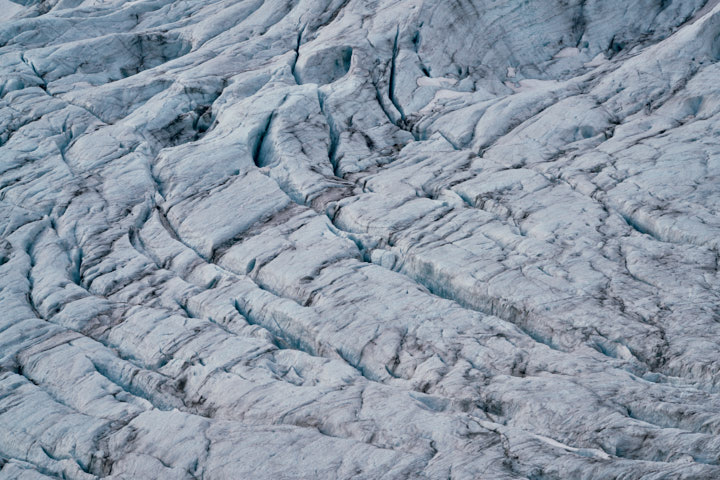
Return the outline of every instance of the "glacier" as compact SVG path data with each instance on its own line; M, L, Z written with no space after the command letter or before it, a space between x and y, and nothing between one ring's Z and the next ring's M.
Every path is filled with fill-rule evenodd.
M693 0L0 0L0 479L288 479L298 478L609 479L718 479L720 469L720 1Z

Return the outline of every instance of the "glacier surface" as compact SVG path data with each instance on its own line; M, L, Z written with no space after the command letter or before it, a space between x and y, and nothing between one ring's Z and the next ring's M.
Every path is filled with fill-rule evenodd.
M0 479L452 478L457 479L720 479L720 3L696 0L0 0Z

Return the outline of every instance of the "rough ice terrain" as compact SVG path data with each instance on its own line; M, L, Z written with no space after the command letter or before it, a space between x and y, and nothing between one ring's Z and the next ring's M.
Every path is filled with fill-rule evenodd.
M0 479L136 479L446 478L461 479L719 479L720 462L720 4L713 0L0 0Z

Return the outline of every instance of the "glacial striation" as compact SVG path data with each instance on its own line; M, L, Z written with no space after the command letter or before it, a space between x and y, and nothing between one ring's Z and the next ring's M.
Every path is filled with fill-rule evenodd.
M718 479L720 471L720 2L695 0L0 0L0 479L377 479Z

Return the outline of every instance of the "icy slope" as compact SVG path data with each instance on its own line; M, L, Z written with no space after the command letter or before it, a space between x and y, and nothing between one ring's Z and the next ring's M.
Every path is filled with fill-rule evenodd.
M720 4L698 0L456 0L242 0L46 0L0 1L0 478L196 478L717 479L720 467Z

